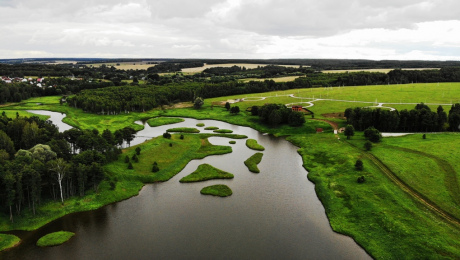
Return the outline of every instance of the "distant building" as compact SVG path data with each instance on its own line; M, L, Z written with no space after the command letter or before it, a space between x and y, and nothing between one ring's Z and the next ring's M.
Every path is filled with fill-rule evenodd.
M292 105L292 111L302 112L303 107L298 105L294 105L293 107Z
M323 131L323 128L316 128L316 133L323 133L324 129Z

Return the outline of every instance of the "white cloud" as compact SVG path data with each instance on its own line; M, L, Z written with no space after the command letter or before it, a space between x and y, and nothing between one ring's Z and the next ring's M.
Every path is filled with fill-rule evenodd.
M294 0L290 1L272 0L212 0L196 1L174 0L133 0L125 1L103 0L1 0L0 5L0 30L4 36L0 41L1 58L42 57L147 57L160 57L183 58L192 57L215 58L351 58L378 59L451 59L460 60L460 2L452 0L352 0L348 1L330 0Z

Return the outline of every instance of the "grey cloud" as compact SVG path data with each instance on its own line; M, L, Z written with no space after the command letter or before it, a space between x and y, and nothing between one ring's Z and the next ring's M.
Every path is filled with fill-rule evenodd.
M223 25L268 35L303 36L327 36L356 29L373 28L387 28L391 29L402 28L411 28L416 22L458 19L460 15L460 2L453 0L433 0L417 1L413 0L387 1L376 1L360 0L344 1L330 0L284 1L280 0L258 1L242 1L238 8L233 9L227 20L222 23Z

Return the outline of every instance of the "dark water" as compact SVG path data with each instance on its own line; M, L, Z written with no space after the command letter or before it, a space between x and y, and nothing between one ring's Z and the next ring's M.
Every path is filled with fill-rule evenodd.
M255 139L266 148L262 161L259 165L261 173L255 174L248 171L242 162L256 152L245 147L245 140L236 140L231 154L208 157L202 160L196 160L189 163L184 170L167 182L147 185L141 190L139 196L92 211L72 214L59 219L33 232L16 232L24 241L19 247L0 254L0 259L369 259L370 257L350 238L333 232L330 227L323 208L314 191L314 186L306 178L307 173L302 166L301 158L297 153L297 148L283 139L261 134L254 130L217 121L187 119L183 123L155 128L146 127L131 144L143 142L149 136L157 136L169 128L182 126L195 127L196 123L201 122L211 126L234 130L234 133L243 134ZM231 180L216 180L190 184L179 184L179 179L192 172L202 163L208 163L216 167L234 174L235 178ZM34 245L40 236L59 230L71 231L77 233L69 242L57 247L41 248ZM204 187L214 184L226 184L234 191L232 196L224 198L201 195L199 191ZM228 145L230 139L213 137L209 139L213 144Z

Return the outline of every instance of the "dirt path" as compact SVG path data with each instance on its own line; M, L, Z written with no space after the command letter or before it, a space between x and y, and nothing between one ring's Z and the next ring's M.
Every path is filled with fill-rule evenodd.
M338 130L338 124L335 122L329 120L323 119L311 119L309 120L321 121L325 122L329 124L333 127L334 130Z
M382 162L376 157L372 154L368 152L364 152L363 155L374 163L384 174L400 188L408 194L415 200L427 207L436 213L450 223L455 225L456 227L460 227L460 220L450 214L442 209L436 204L412 188L403 181L398 177ZM345 142L357 149L362 150L352 144L348 142Z

